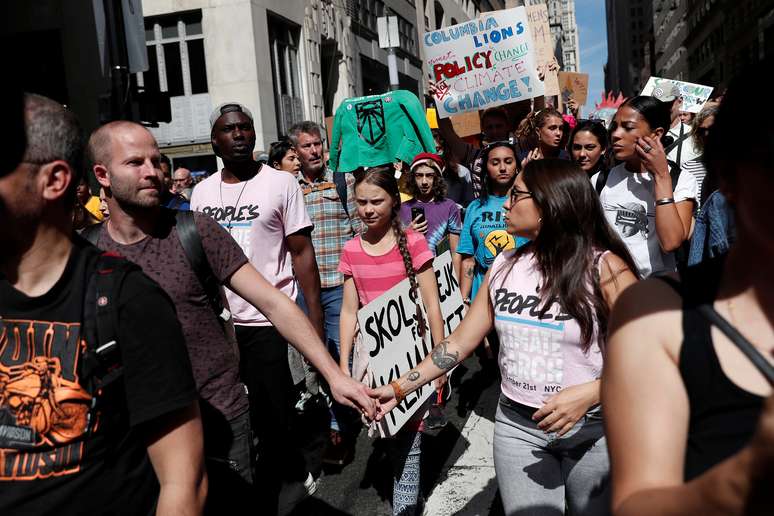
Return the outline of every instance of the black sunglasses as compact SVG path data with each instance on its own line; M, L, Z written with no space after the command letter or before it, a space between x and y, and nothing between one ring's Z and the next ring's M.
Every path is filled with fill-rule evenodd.
M512 186L510 193L510 199L512 203L520 200L517 195L525 195L520 199L524 199L533 196L532 192L528 191L519 190Z

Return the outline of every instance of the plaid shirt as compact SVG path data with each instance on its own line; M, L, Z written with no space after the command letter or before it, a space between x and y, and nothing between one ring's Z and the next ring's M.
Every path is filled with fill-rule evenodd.
M312 240L319 269L322 289L343 285L343 276L338 270L341 253L346 242L361 232L362 224L356 214L356 205L354 197L354 178L352 174L346 174L347 188L347 205L350 216L345 212L333 181L332 171L326 168L323 174L312 182L307 181L300 171L297 176L303 195L308 214L314 225Z

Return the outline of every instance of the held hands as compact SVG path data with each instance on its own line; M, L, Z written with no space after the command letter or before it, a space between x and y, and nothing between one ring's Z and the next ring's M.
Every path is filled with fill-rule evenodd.
M583 384L567 387L549 399L531 418L535 421L539 421L538 427L546 432L558 432L559 437L568 432L586 413L590 407L597 403L599 398L599 380Z
M671 181L667 159L663 146L658 138L653 138L645 135L644 137L638 138L635 144L635 149L644 167L653 177L657 181L665 179Z
M341 404L355 409L361 412L361 414L370 420L377 416L377 402L370 395L369 389L363 384L354 380L348 374L348 370L345 376L342 366L342 374L337 376L333 381L329 382L331 392L337 402Z
M428 223L425 217L420 215L413 219L409 226L410 228L423 234L427 233Z
M368 395L377 402L377 410L374 420L379 421L388 413L398 405L397 401L395 397L395 392L391 386L389 384L373 389L368 389Z

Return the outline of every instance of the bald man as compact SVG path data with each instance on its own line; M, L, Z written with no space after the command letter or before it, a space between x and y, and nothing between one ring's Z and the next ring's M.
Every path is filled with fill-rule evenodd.
M222 511L243 502L244 493L252 482L250 424L246 391L239 377L239 361L232 331L226 331L207 301L207 295L187 259L177 233L175 212L161 206L163 177L157 142L147 129L133 122L120 121L110 123L98 129L91 135L88 148L96 178L107 194L110 218L99 230L97 246L105 250L115 251L137 264L169 294L175 304L185 337L199 394L202 400L202 415L206 457L215 459L208 467L211 488L207 506ZM325 348L312 325L292 300L271 285L249 262L238 244L225 229L208 216L197 212L194 219L210 267L219 281L265 314L280 333L320 370L330 384L337 401L359 409L372 417L375 408L363 385L344 375Z
M172 186L171 191L176 194L180 195L190 202L191 196L193 190L192 183L193 183L190 169L180 167L174 171L172 178Z

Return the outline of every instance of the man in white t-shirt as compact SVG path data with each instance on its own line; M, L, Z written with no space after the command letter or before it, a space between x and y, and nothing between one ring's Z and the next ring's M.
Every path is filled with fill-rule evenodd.
M310 235L313 227L305 208L303 194L294 176L253 160L253 152L256 138L252 115L247 108L237 103L228 103L217 107L210 117L213 150L223 161L225 167L197 185L191 200L191 209L208 214L223 226L240 245L251 263L273 285L295 301L297 293L297 279L307 304L309 317L322 337L322 318L320 304L320 278ZM263 489L261 514L272 514L276 511L278 492L283 481L306 481L310 490L314 480L305 473L305 466L295 444L289 441L289 412L292 382L287 359L287 342L260 311L233 292L225 290L233 314L240 354L240 368L242 380L248 386L252 426L259 439L259 463L256 485Z
M653 96L663 102L671 103L671 125L667 134L674 139L674 143L666 148L668 159L682 166L686 162L696 158L699 154L694 145L693 140L690 136L691 132L691 126L682 122L680 115L683 103L683 99L678 85L672 82L668 87L661 87L654 89Z

